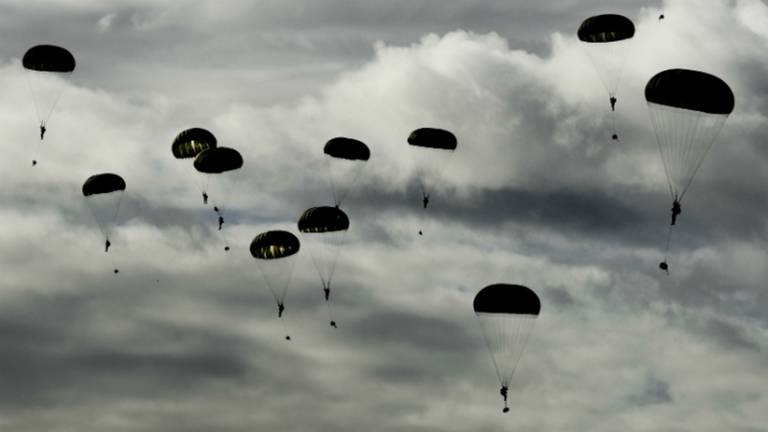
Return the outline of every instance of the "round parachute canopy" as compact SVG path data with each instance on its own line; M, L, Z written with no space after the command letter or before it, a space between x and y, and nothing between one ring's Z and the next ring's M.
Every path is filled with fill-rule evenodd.
M90 176L85 182L82 187L82 194L87 197L93 195L102 194L125 190L126 184L122 177L116 174L107 173Z
M349 227L349 220L347 215L340 209L336 207L324 206L319 207L313 207L305 211L298 222L298 227L301 233L321 233L347 230Z
M288 257L297 253L300 248L300 243L297 237L290 232L279 230L274 230L262 233L256 236L253 240L250 246L250 250L251 254L254 258L268 260Z
M239 152L235 149L224 147L217 147L200 152L195 159L194 166L197 171L210 174L217 174L241 168L243 164L243 159Z
M733 110L735 102L734 95L729 86L721 79L713 75L703 72L684 69L670 69L661 72L652 77L647 84L645 90L646 101L650 103L712 114L730 114Z
M413 131L409 136L407 140L410 145L429 148L449 150L455 150L457 146L457 140L454 134L446 130L434 128L421 128Z
M22 62L24 68L37 71L46 72L68 73L74 71L75 67L75 60L72 54L66 49L58 46L50 45L38 45L29 49L23 57Z
M191 158L195 157L202 152L217 147L217 141L214 135L208 130L201 128L191 128L183 131L178 134L173 141L172 146L172 152L175 158L180 159Z
M577 34L579 39L584 42L591 43L606 43L619 41L632 38L635 32L635 28L633 22L629 19L621 15L613 14L604 14L591 17L583 21L578 30Z
M370 157L370 151L367 145L360 141L350 138L340 137L336 137L327 142L324 147L324 153L332 157L342 159L367 161Z
M476 295L473 303L474 311L478 313L496 314L539 315L541 307L540 301L538 297L531 289L521 285L511 284L493 284L484 288Z

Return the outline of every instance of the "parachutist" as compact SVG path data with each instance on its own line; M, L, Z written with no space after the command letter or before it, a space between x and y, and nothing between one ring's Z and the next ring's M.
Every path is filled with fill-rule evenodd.
M224 250L227 251L231 250L230 249L230 247L229 246L225 246Z
M206 192L203 192L202 194L204 205L207 205L208 201L208 196Z
M423 234L422 230L418 230L420 231L418 232L421 237Z
M330 288L329 287L325 287L323 288L325 300L328 301L329 299L330 292Z
M105 252L108 252L111 245L111 242L107 239L105 242Z
M619 141L618 135L616 134L612 134L612 140Z
M332 320L331 322L330 320L330 326L334 328L337 328L336 322Z
M612 111L615 111L615 105L617 101L616 97L612 96L610 98L610 102Z
M217 213L219 213L219 208L216 206L214 206L214 211Z
M222 230L222 225L224 224L224 220L222 216L219 216L218 219L218 230Z
M429 196L428 194L424 194L423 199L423 208L426 209L428 205L429 201Z
M663 20L665 18L663 14L660 14L658 18L659 21Z
M119 269L114 269L113 273L114 272L116 274L120 273L119 272Z
M500 393L503 397L505 408L504 406L503 412L505 413L509 411L509 409L507 406L508 391L508 387L505 385L503 385L500 390Z
M32 160L32 165L33 167L36 166L37 162L36 160Z
M44 137L46 130L45 123L43 120L40 125L40 136L41 142L44 138Z
M677 216L681 214L681 206L677 198L673 201L673 206L671 210L672 214L671 225L675 226L676 222Z
M292 338L288 335L286 335L285 337L285 341L286 340L290 341L291 339Z
M280 318L282 315L285 309L284 305L281 303L279 303L278 306L278 317Z
M667 273L667 275L669 275L668 264L667 265L666 261L661 261L663 262L659 263L659 268Z

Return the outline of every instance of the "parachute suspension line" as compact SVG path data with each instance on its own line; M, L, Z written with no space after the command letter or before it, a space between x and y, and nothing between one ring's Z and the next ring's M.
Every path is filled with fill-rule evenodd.
M670 129L661 125L664 121L662 116L657 115L653 109L649 109L650 115L656 137L657 145L662 159L662 163L668 183L669 192L672 197L675 197L675 192L669 165L670 165L669 159L663 147L662 142L665 142L666 137L662 137L663 132L659 131L667 131ZM651 106L650 102L648 106Z
M223 191L218 191L224 196L217 197L218 193L213 196L209 196L209 200L213 205L214 211L223 222L226 222L224 215L224 208L222 203L229 203L232 194L241 180L241 170L237 169L233 176L227 188L220 184L227 180L223 178L217 179ZM229 252L230 248L229 237L223 227L219 229L220 233L220 237L224 244L224 250ZM207 193L209 189L211 174L205 176L206 178L205 193ZM220 173L219 176L227 174L225 173ZM226 223L221 224L226 226Z
M669 258L670 248L672 233L673 226L669 224L666 237L666 242L664 256L664 260L663 262L667 263Z
M33 105L35 109L36 115L41 125L43 121L43 119L40 113L40 109L37 102L37 98L32 86L29 76L29 72L25 71L24 75L31 95L32 95Z
M505 387L509 387L510 383L538 316L519 315L514 317L493 317L492 314L478 313L485 340L493 361L500 384Z
M714 125L710 127L705 126L704 129L711 131L709 135L704 137L701 145L705 146L701 154L699 159L695 164L681 193L680 200L690 186L694 177L703 163L708 153L714 144L715 139L719 133L725 121L725 117L722 118L717 118L713 119Z
M30 92L32 95L33 102L38 119L41 124L45 124L51 116L61 97L65 86L64 82L61 83L55 88L53 98L51 101L49 112L41 112L41 108L38 103L39 94L33 88L30 78L30 72L25 71L25 76ZM45 72L38 71L34 73L43 73ZM69 72L67 76L72 75Z

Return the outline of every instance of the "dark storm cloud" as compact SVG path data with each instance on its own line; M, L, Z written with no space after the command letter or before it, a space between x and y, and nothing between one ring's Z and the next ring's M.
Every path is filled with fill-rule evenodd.
M631 395L627 398L630 404L638 406L643 406L655 404L665 404L672 403L673 399L670 392L670 384L667 382L649 374L644 381L643 386L639 393Z

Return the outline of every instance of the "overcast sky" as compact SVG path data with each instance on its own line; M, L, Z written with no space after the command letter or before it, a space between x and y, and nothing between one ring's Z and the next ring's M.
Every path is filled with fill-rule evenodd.
M275 0L215 2L204 0L0 0L0 141L5 152L0 160L0 430L17 432L372 431L764 431L768 420L768 193L768 119L768 6L760 0L603 1L599 0ZM373 156L344 207L352 222L334 280L332 300L339 329L330 329L318 277L307 249L300 251L286 301L287 326L294 340L287 342L272 298L247 248L255 235L271 228L292 230L304 208L332 203L321 147L335 135L366 141ZM660 271L671 200L642 89L654 73L677 66L718 74L733 90L737 104L689 190L673 241L669 277ZM525 284L541 297L542 311L510 387L510 414L502 414L497 378L472 309L472 298L483 286L499 282ZM176 133L190 127L205 127L244 156L245 164L227 199L228 221L221 236L212 210L203 206L192 162L173 159L169 148ZM575 34L583 18L600 13L621 13L637 25L619 88L616 120L622 141L611 141L607 94ZM67 47L78 60L39 148L38 120L20 59L29 47L43 42ZM408 133L425 125L454 131L459 144L433 194L420 238L416 233L422 213ZM99 172L118 172L128 184L109 254L103 253L103 238L79 191L85 178Z

